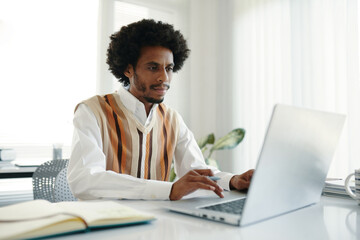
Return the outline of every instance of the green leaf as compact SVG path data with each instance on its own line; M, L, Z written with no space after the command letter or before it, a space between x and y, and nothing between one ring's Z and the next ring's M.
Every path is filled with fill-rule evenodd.
M206 158L205 161L207 165L216 167L218 170L219 168L218 164L216 160L211 158Z
M202 153L204 156L205 151L208 149L205 145L205 147L201 148Z
M212 152L216 150L231 149L237 146L243 139L245 135L245 130L241 128L238 128L233 130L226 135L216 141L210 150L210 156Z
M215 141L215 135L212 133L208 135L207 136L202 138L197 141L197 143L199 147L201 150L208 144L213 144Z
M173 182L175 180L176 176L175 169L174 171L174 166L172 166L171 169L169 179L170 182Z

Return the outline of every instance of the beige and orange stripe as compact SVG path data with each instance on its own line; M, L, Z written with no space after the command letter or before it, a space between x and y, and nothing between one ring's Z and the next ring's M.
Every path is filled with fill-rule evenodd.
M144 178L147 179L151 179L151 174L150 169L151 165L152 153L152 137L153 131L152 129L148 135L147 133L146 150L145 165L145 169Z
M170 129L170 125L169 120L171 120L169 115L165 114L166 110L166 107L162 104L160 104L158 108L159 115L162 120L162 133L161 138L163 143L163 147L161 151L161 156L160 160L161 166L161 177L163 181L169 180L168 179L171 165L173 148L172 150L173 145L170 143L174 141L173 136L173 134L171 134Z
M150 123L147 127L143 126L123 105L118 94L109 94L104 96L98 96L84 101L93 111L98 121L103 139L103 150L106 157L107 170L111 170L119 173L128 174L137 177L143 177L146 179L153 179L165 181L169 180L169 174L177 140L178 130L178 126L176 112L171 109L166 108L165 104L159 104L156 115L155 112Z
M127 161L126 157L127 149L127 143L125 135L125 126L128 122L120 120L125 118L123 113L118 107L113 96L114 95L108 94L110 95L105 95L106 102L110 105L111 109L113 109L113 116L116 127L116 134L118 137L118 142L117 140L118 145L117 149L118 167L118 169L120 165L119 173L126 173L126 165ZM123 118L121 118L121 115L123 115Z

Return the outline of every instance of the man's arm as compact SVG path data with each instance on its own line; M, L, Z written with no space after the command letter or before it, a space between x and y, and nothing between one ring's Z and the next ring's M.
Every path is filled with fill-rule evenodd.
M71 156L68 169L68 179L69 185L75 197L82 199L112 198L115 199L123 198L130 199L169 199L170 192L172 187L172 183L160 181L140 179L126 174L120 174L106 170L106 161L105 156L102 150L102 143L100 129L98 126L96 118L89 108L85 105L81 103L76 112L74 118L74 132Z
M176 194L171 194L170 199L175 195L178 196L179 194L176 190L181 189L184 196L196 190L196 186L200 186L198 188L211 190L221 197L223 189L230 190L229 183L234 174L224 172L220 172L217 168L210 166L206 164L201 151L193 135L184 122L180 115L178 115L179 127L179 132L178 139L175 151L175 160L174 164L176 173L179 179L174 185L172 191L176 191ZM218 177L221 179L216 182L209 180L206 176L211 176L213 175ZM202 184L196 185L192 182L199 180ZM202 175L202 178L197 177L192 175ZM201 172L200 169L207 170ZM180 184L184 186L175 186ZM212 187L216 187L213 191Z
M173 185L170 195L170 200L176 200L198 189L205 189L213 191L220 197L223 197L222 191L231 189L244 190L249 187L251 178L254 170L250 170L240 175L235 175L230 173L222 172L211 166L207 166L204 159L201 151L191 131L187 127L182 118L178 116L180 127L179 137L175 152L175 168L177 175L180 179ZM216 183L208 179L206 176L211 176L214 175L220 178Z

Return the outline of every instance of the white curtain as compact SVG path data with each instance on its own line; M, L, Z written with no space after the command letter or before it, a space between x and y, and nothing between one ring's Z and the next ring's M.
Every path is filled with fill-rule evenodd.
M50 159L52 155L52 143L64 143L63 155L64 159L69 156L72 133L72 121L74 108L80 101L87 98L95 93L96 73L97 20L98 16L98 1L76 0L51 1L45 0L20 0L16 1L8 0L0 0L0 106L1 110L0 129L0 147L14 148L17 152L17 159L28 158L40 159L38 158Z
M274 103L282 103L347 114L347 121L334 159L329 172L329 176L344 177L355 169L360 167L360 128L360 91L359 68L358 8L356 0L243 0L234 2L234 41L233 64L234 86L232 90L234 101L239 104L233 106L234 116L234 121L246 129L247 135L242 147L235 149L237 159L241 159L239 164L235 164L235 173L255 166Z

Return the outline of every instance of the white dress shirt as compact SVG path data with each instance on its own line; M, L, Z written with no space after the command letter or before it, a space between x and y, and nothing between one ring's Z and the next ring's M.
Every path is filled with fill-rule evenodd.
M161 200L168 199L173 183L169 182L137 178L130 175L117 173L106 169L106 158L102 150L102 141L100 129L95 116L88 106L84 104L80 104L75 112L73 122L74 126L74 130L71 155L68 170L68 181L71 189L75 196L80 199L95 199L99 198L126 199L157 199ZM222 178L217 183L224 189L229 190L229 182L233 174L221 172L215 168L207 166L205 162L202 154L191 131L186 126L181 116L179 122L179 136L174 155L175 172L179 178L186 174L189 170L211 168L215 176ZM145 126L149 124L158 105L155 103L147 117L144 104L123 87L120 87L119 92L120 98L125 107ZM143 140L143 146L146 146L146 135ZM141 176L145 175L143 166Z

